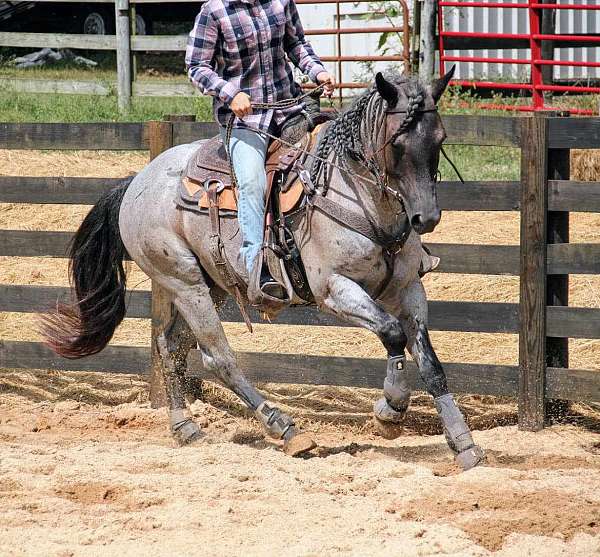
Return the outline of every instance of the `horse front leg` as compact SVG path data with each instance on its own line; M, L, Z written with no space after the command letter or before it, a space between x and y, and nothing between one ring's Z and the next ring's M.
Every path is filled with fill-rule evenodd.
M428 391L432 396L444 429L445 436L449 446L456 456L456 459L463 469L467 470L477 465L483 458L484 454L481 448L474 443L470 430L452 395L449 391L444 370L431 344L427 324L427 300L421 281L417 279L404 289L388 288L389 297L383 297L382 304L390 311L397 315L408 340L408 348L418 367L420 375Z
M387 312L368 295L357 283L341 275L332 275L328 282L327 296L324 301L324 305L327 309L346 321L367 329L377 334L388 353L387 371L383 390L385 395L375 403L374 411L377 419L383 422L400 423L405 415L410 399L410 389L406 376L404 352L407 344L407 337L398 318Z

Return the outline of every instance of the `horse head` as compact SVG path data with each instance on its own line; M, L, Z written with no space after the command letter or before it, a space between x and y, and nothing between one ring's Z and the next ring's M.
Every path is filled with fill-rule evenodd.
M425 87L417 79L404 77L386 78L380 72L376 76L375 87L377 92L386 103L385 115L379 132L378 145L374 146L379 156L379 164L389 189L393 190L401 198L413 229L419 234L430 233L440 221L441 213L437 200L436 181L441 147L446 135L442 122L436 106L453 74L454 67L446 75Z

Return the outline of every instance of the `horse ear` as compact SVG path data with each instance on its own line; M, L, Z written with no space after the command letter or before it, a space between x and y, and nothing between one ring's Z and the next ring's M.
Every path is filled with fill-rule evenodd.
M381 72L378 72L375 78L376 86L379 93L382 98L387 101L388 105L392 106L396 104L398 100L398 93L395 86L384 78Z
M456 66L454 65L443 77L434 81L431 86L431 93L434 100L436 104L440 99L447 87L449 82L453 76Z

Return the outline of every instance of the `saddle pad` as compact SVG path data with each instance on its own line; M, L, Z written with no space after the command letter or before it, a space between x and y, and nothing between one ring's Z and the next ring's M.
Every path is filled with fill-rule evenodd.
M183 178L181 182L179 194L178 205L198 212L207 212L209 205L207 194L203 187L187 178ZM280 206L283 213L286 214L297 208L300 204L303 198L304 189L301 181L298 179L293 182L290 188L280 194ZM217 198L219 209L225 213L237 214L237 199L234 191L232 187L225 187L222 191L217 194Z

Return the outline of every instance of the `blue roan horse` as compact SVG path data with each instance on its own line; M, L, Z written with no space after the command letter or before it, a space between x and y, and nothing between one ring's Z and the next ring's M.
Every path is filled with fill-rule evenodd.
M449 391L444 371L432 347L427 328L427 301L419 274L422 247L420 235L432 231L441 218L436 195L436 173L445 132L436 105L451 76L447 75L428 88L414 78L377 75L375 84L321 132L315 152L337 162L330 168L326 200L348 215L347 223L309 205L289 226L301 255L317 308L377 334L389 355L383 396L375 405L376 418L386 423L400 423L408 407L410 393L405 372L405 348L409 349L429 393L433 396L451 450L465 469L475 466L483 457ZM180 383L188 351L199 345L204 366L243 400L273 437L284 440L284 451L296 455L316 446L308 434L297 430L292 419L269 402L246 380L227 341L215 305L230 294L209 253L209 217L178 208L174 202L185 165L199 144L175 146L152 161L129 183L106 194L89 213L75 236L71 251L71 272L77 300L46 317L46 340L58 354L76 359L103 350L125 314L125 275L121 261L127 252L145 273L170 293L178 313L157 340L162 357L172 433L181 444L201 437L200 429L191 419ZM228 258L242 277L245 271L237 258L241 240L236 219L222 219L222 233ZM352 227L353 215L367 221L383 240L375 240Z

